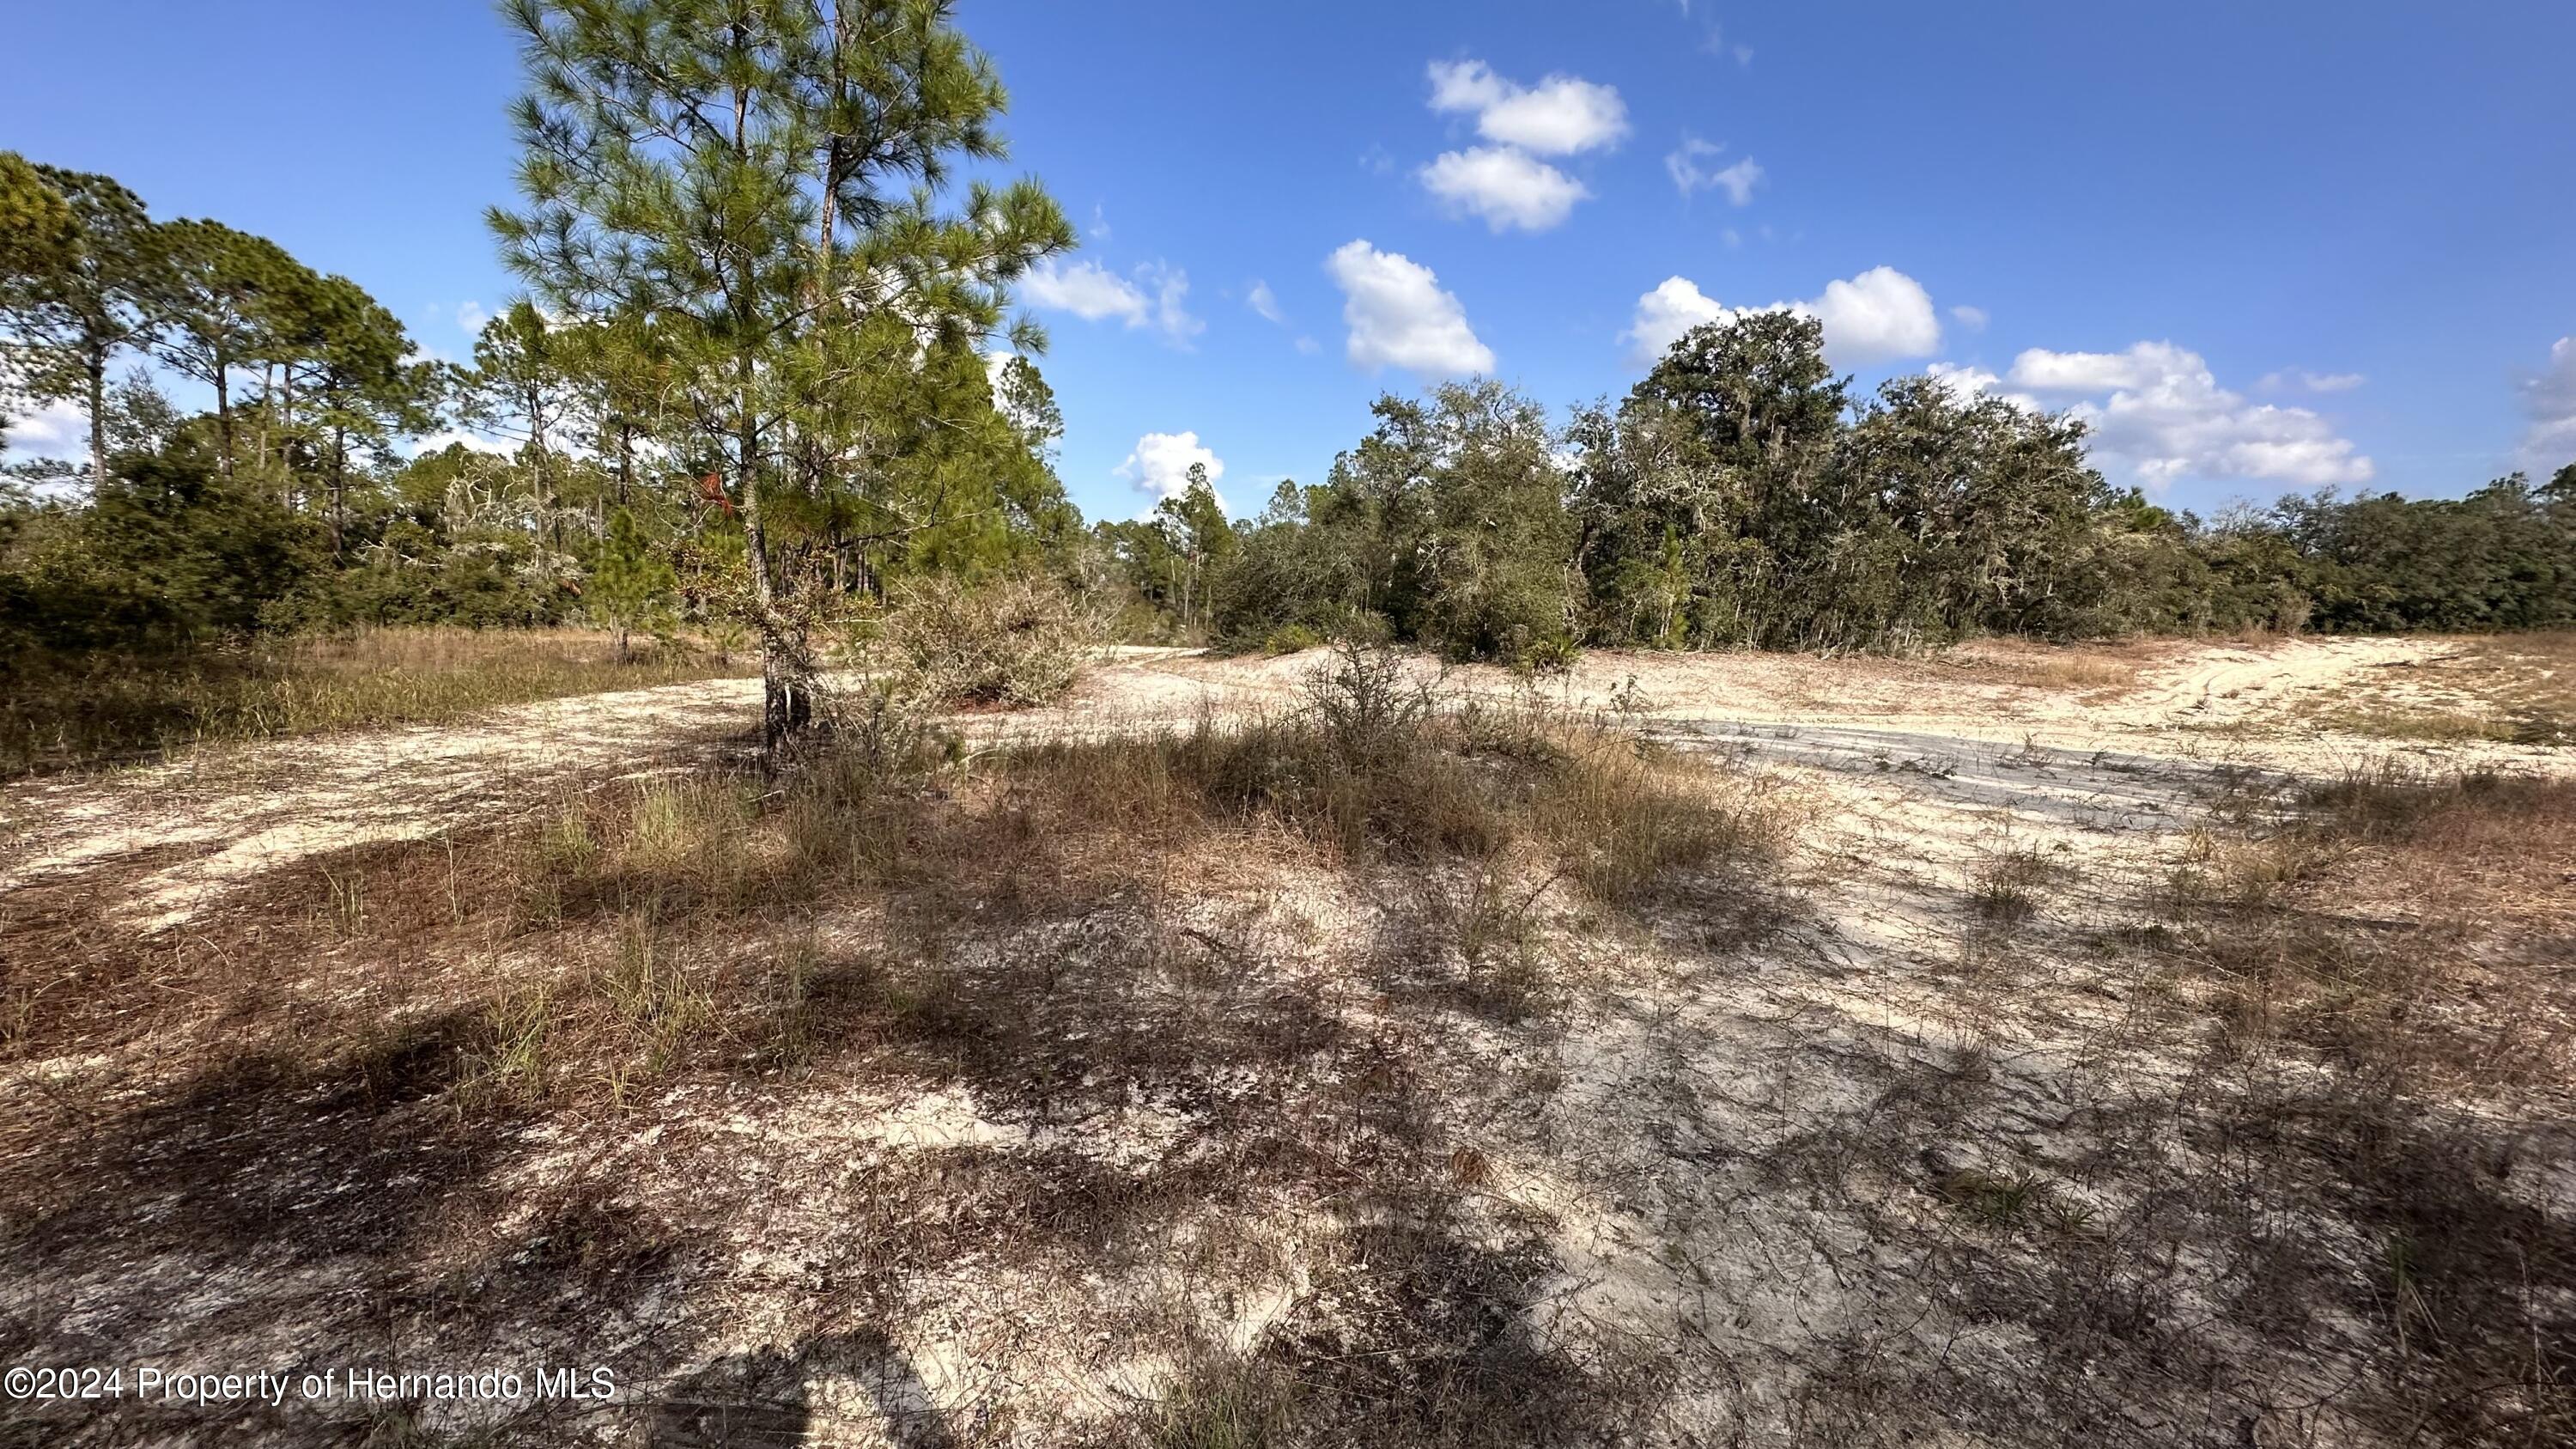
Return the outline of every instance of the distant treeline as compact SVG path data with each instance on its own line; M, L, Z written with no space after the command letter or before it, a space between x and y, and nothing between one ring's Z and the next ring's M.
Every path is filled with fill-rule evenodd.
M1283 482L1254 520L1230 521L1203 475L1146 519L1083 525L1052 466L1062 418L1025 348L997 363L984 347L1007 296L997 276L945 334L872 317L763 366L792 381L807 361L841 364L746 435L725 377L656 323L555 316L522 301L485 325L470 365L423 357L395 318L347 279L318 275L269 242L205 221L156 222L114 181L0 156L0 342L17 395L73 404L90 424L86 464L22 462L0 478L0 671L87 652L152 653L277 630L402 622L511 626L585 620L624 632L731 631L791 659L913 577L1047 576L1120 617L1130 636L1283 647L1356 630L1468 656L1543 663L1583 646L1905 649L1989 632L2067 638L2146 632L2493 630L2576 625L2576 464L2536 487L2517 474L2455 500L2301 497L2203 522L2109 485L2087 462L2082 423L1911 376L1860 397L1824 363L1817 323L1785 312L1745 316L1688 333L1621 402L1581 407L1559 428L1539 403L1490 382L1379 400L1376 426L1313 487ZM214 409L187 416L130 364L146 358L208 386ZM397 446L463 426L504 445ZM747 465L766 517L748 527Z
M1230 524L1201 479L1143 523L1101 525L1134 585L1173 619L1222 641L1290 643L1360 625L1464 657L1549 658L1580 645L1898 649L1995 632L2062 638L2250 629L2360 631L2528 629L2576 624L2576 464L2537 488L2515 474L2457 500L2298 497L2206 522L2112 487L2086 461L2083 424L1909 376L1858 399L1823 361L1818 323L1780 312L1705 325L1682 338L1620 404L1578 408L1569 428L1552 430L1541 406L1493 383L1444 387L1422 399L1382 398L1376 428L1316 486L1282 485L1250 525Z

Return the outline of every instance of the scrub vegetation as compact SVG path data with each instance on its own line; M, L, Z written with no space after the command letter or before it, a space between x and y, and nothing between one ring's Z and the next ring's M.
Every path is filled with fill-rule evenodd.
M2442 499L2321 495L2201 520L2105 482L2079 420L1904 377L1864 394L1825 363L1818 323L1785 310L1734 315L1684 334L1627 394L1561 411L1492 381L1389 396L1329 472L1232 519L1202 473L1143 520L1085 522L1054 468L1063 422L1014 288L1078 240L1040 181L989 182L1007 96L943 1L509 0L526 67L516 199L489 222L524 289L461 363L428 358L364 289L216 221L160 218L116 181L0 152L0 388L88 420L85 458L12 464L0 478L0 1364L611 1370L608 1401L11 1404L9 1443L1136 1445L2534 1445L2576 1442L2576 693L2576 465ZM139 362L212 396L184 412Z

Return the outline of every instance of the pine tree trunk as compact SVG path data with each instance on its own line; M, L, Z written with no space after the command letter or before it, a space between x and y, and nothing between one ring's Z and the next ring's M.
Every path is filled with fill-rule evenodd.
M544 519L549 546L559 553L562 547L561 519L557 508L550 468L550 457L546 439L546 418L541 397L532 391L529 409L533 463L540 509Z
M294 509L295 495L292 447L294 435L294 372L291 362L284 370L282 392L282 411L279 422L279 445L281 456L282 494L284 506L290 511Z
M274 362L264 365L261 398L262 404L254 441L255 471L265 475L270 418L274 412L274 397L276 385L275 366Z
M228 367L219 355L213 370L216 399L220 453L219 470L228 481L234 472L234 430L229 400Z
M104 410L104 353L92 353L86 364L89 420L91 437L91 478L94 497L103 491L105 479L105 459L106 437Z
M761 638L764 696L762 733L764 752L770 752L804 722L808 710L793 661L788 657L774 602L761 510L757 459L759 439L753 359L746 353L739 359L737 426L741 473L742 515L746 532L746 552ZM734 91L733 151L738 159L750 156L748 136L749 94L738 84ZM732 27L736 51L748 51L747 30L739 19ZM746 277L737 297L747 299L753 294Z
M772 751L809 719L810 710L794 660L789 655L774 605L773 584L768 564L757 467L757 425L753 418L751 390L746 383L742 393L739 444L741 459L741 508L746 534L746 558L760 638L763 680L763 751Z
M344 536L343 515L346 455L344 430L335 429L330 490L330 521L329 525L334 562L342 558Z

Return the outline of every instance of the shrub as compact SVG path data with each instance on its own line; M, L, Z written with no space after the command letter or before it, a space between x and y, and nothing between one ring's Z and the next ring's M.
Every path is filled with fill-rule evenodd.
M904 585L883 624L883 638L901 657L907 690L931 701L955 705L1029 706L1049 703L1065 694L1101 636L1100 624L1068 591L1050 579L1027 577L1003 579L974 588L947 577L929 577Z
M1321 645L1326 641L1318 631L1302 623L1293 623L1272 630L1262 639L1261 648L1264 653L1274 657L1295 654Z
M1570 673L1580 658L1580 648L1570 637L1559 635L1542 638L1527 647L1519 662L1532 673L1548 676L1560 676Z
M1335 646L1331 663L1314 670L1306 685L1309 706L1325 740L1351 769L1363 771L1379 768L1408 754L1419 738L1422 725L1436 710L1432 689L1411 677L1404 654L1391 646L1347 640Z
M2004 926L2017 925L2031 918L2040 909L2036 889L2054 874L2049 862L2033 848L2024 847L1995 855L1983 863L1972 876L1971 902L1982 919Z

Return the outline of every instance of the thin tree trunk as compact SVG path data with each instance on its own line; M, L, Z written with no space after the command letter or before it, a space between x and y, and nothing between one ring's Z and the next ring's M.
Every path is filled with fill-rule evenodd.
M104 412L104 381L105 359L103 353L92 353L86 363L88 405L91 440L91 479L94 498L104 491L106 435Z
M333 457L330 488L330 529L333 557L336 562L342 558L344 533L343 519L345 484L345 430L334 428Z
M228 375L229 369L227 360L219 350L213 358L212 377L216 395L219 441L219 472L228 481L234 476L234 432L229 398Z
M815 306L818 331L821 323L820 305L828 296L831 285L832 248L837 228L837 185L842 172L844 140L839 134L826 136L823 151L823 170L813 278L814 295L808 300ZM836 3L833 22L832 101L836 106L845 95L850 23L847 6Z
M738 355L736 432L741 472L741 512L746 533L746 557L761 636L764 695L762 734L764 751L771 751L810 720L811 708L801 639L791 642L777 609L762 517L759 466L760 445L755 358L747 350ZM736 161L748 161L749 90L737 84L733 92L733 144ZM742 338L760 335L749 312L756 290L749 275L736 278L735 297ZM732 27L733 46L738 54L750 50L747 28L738 21Z
M764 752L773 750L788 730L787 720L792 712L791 685L785 680L766 553L757 470L758 428L754 402L754 360L747 352L739 357L737 434L740 475L741 511L746 534L746 557L760 636L764 688L762 734ZM737 159L747 158L748 92L738 85L734 91L734 147ZM747 49L745 28L738 21L732 28L735 51Z
M562 548L561 522L556 505L549 465L550 461L546 440L546 417L542 398L532 386L529 407L529 413L533 469L536 477L538 504L544 519L549 545L558 552Z
M741 464L741 509L746 535L746 558L760 638L764 689L762 735L764 750L772 750L808 720L810 710L795 663L790 657L775 608L772 578L768 563L757 464L758 436L751 389L747 375L742 388L738 442Z
M264 475L267 461L267 449L271 415L275 412L276 368L274 362L264 363L261 396L263 405L260 412L258 426L254 442L255 470Z
M283 369L282 410L279 423L283 505L291 512L294 507L294 466L292 454L294 431L294 370L291 362Z

